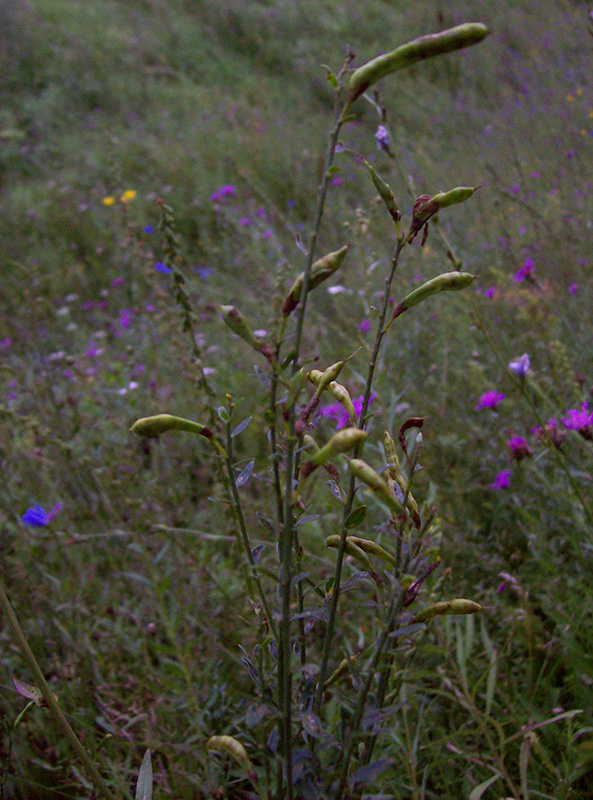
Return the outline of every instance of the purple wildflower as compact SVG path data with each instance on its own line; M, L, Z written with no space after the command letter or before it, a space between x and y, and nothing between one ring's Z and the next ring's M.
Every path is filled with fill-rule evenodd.
M524 263L522 267L513 275L513 280L519 283L525 281L534 280L534 267L532 258L527 258Z
M494 287L490 287L484 291L484 297L489 299L495 296L496 292L496 288Z
M569 284L568 290L569 294L574 295L578 294L578 286L577 282L574 281Z
M63 507L63 503L58 503L51 511L46 512L42 506L36 505L28 509L22 517L24 523L33 527L43 527L49 525L52 520Z
M480 398L476 406L476 410L485 409L483 408L495 410L500 402L505 399L505 395L494 390L492 390L483 394Z
M533 452L527 441L521 436L516 435L511 437L511 438L507 443L511 451L511 455L513 459L519 462L525 458L533 455Z
M377 143L378 148L383 151L388 152L389 150L389 132L385 125L379 125L375 134L375 138Z
M144 233L148 235L152 234L154 231L154 227L150 225L146 225L144 228Z
M173 270L169 267L163 262L157 262L154 266L155 270L163 274L170 274Z
M371 324L370 320L364 318L358 326L358 330L365 334L369 332L371 328Z
M210 195L211 202L215 203L232 196L236 195L236 187L231 184L221 186L217 191Z
M1 340L0 341L0 349L7 349L11 346L12 342L13 341L9 338L7 337Z
M119 276L115 278L114 278L112 282L112 287L117 287L125 283L125 279L123 277Z
M593 412L589 412L588 403L584 401L580 410L574 409L567 411L566 416L562 418L562 422L565 427L570 430L575 430L588 440L593 438L590 428L593 423Z
M334 403L324 407L320 411L320 415L337 421L336 430L339 430L352 424L347 411L340 403ZM362 409L363 397L359 396L353 400L353 404L357 417L359 417ZM376 396L376 393L373 393L370 398L371 403Z
M524 378L528 374L530 367L530 359L528 354L524 354L516 360L509 363L508 366L509 370L519 377Z
M121 328L126 329L130 326L132 317L131 311L128 309L123 309L120 314L119 323Z
M510 484L511 474L511 470L503 470L495 476L494 480L490 486L493 489L497 490L509 488Z

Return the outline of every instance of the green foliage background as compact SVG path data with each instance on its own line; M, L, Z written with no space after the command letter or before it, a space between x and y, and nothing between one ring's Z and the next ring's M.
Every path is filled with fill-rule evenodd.
M491 743L564 710L584 709L584 716L540 729L528 776L533 797L589 797L591 700L591 530L567 473L591 505L591 442L574 437L566 447L568 474L541 446L534 461L514 465L510 491L492 491L495 473L511 466L506 442L512 434L527 436L538 421L503 367L526 351L547 400L535 408L545 418L592 400L591 145L593 138L592 41L587 28L587 4L566 0L343 2L128 0L0 2L0 341L11 340L0 353L0 541L3 577L36 653L88 746L121 797L127 796L145 746L155 750L159 792L176 797L236 796L231 775L213 765L202 746L207 735L245 730L249 682L238 649L249 612L240 564L216 472L195 442L179 438L142 450L127 432L131 420L160 410L203 419L206 409L166 277L153 268L163 257L157 226L159 197L175 209L188 288L196 310L202 359L219 403L230 390L243 417L255 414L239 455L264 454L259 379L245 351L219 322L218 303L237 303L257 328L270 329L277 295L302 267L298 242L309 230L332 104L324 63L337 72L351 47L355 66L416 36L475 19L487 24L492 34L481 46L404 70L379 87L400 169L375 147L376 110L361 102L343 143L364 155L391 184L407 216L413 203L404 178L421 194L460 185L483 186L471 201L443 216L440 224L470 272L479 275L479 292L421 306L392 337L377 382L376 423L396 430L408 416L426 416L422 492L436 492L445 564L452 568L451 589L493 608L462 661L457 643L471 635L452 626L440 628L408 686L417 744L401 750L419 777L430 763L425 797L465 797L503 758L520 783L520 744ZM368 344L358 325L370 317L391 246L391 229L365 172L344 153L329 200L319 251L353 243L338 294L315 293L305 349L324 366L362 346L360 360L353 359L350 389L356 395ZM37 708L15 733L6 797L87 797L65 742ZM450 267L434 230L424 248L408 248L399 292ZM9 678L22 675L20 658L3 626L0 703L8 726L23 706ZM494 736L465 695L481 708L490 659L485 641L499 653ZM20 517L35 502L49 508L59 501L65 506L49 529L26 528ZM496 388L508 395L497 414L474 410L481 392ZM534 263L536 284L512 280L527 258ZM310 532L322 542L333 523L330 511ZM255 483L247 498L254 519L265 486ZM497 593L501 573L512 574L521 590ZM226 183L236 187L231 199L216 204L210 196ZM138 193L128 204L118 200L126 189ZM403 785L390 796L411 797Z

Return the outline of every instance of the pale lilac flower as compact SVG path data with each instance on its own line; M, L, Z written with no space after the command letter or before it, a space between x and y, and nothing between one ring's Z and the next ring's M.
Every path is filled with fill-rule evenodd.
M578 290L579 288L577 282L572 281L569 285L568 290L569 294L574 295L578 294Z
M516 360L509 363L508 366L509 370L519 377L524 378L528 374L530 367L530 360L529 355L525 353L520 357Z
M494 390L492 390L483 394L480 398L476 406L476 410L486 408L495 410L500 402L505 399L505 395Z
M375 138L379 149L386 152L389 151L389 132L385 125L379 125L375 134Z
M490 486L492 488L497 490L509 488L510 484L511 474L511 470L503 470L495 476L494 480Z
M123 309L120 314L119 324L121 328L125 329L129 327L131 323L132 317L131 311L127 309Z

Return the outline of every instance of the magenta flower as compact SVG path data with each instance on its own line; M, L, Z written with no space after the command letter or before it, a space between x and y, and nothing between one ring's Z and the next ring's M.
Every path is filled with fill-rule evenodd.
M369 332L371 328L371 324L370 320L366 319L365 319L358 325L358 329L363 333L365 334Z
M511 451L511 455L514 460L519 461L523 460L524 458L532 456L533 452L528 443L523 437L514 435L507 443Z
M519 377L524 378L527 374L530 368L530 359L528 354L523 354L520 358L516 360L509 363L508 366L509 370Z
M483 408L495 410L500 402L505 399L505 395L494 390L492 390L483 394L480 398L476 406L476 410L485 409Z
M510 484L511 474L511 470L504 470L497 474L494 480L490 486L493 489L497 490L509 488Z
M210 200L214 203L232 196L236 195L236 186L229 184L228 185L224 185L217 190L217 191L210 195Z
M353 424L345 408L339 403L334 403L324 407L320 411L320 415L337 421L336 431ZM360 396L353 400L353 404L357 417L360 416L364 397ZM370 399L371 403L376 396L376 393L372 393Z
M535 276L533 261L531 258L527 258L524 263L522 267L514 274L513 279L516 282L522 282L528 280L533 280Z
M593 412L589 412L588 403L584 401L580 410L574 409L567 411L566 416L562 418L562 422L565 427L570 430L575 430L588 440L592 438L590 427L593 423Z

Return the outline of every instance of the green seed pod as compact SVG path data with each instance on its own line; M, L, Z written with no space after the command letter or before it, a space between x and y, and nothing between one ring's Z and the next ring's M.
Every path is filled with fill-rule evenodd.
M447 192L440 192L432 197L432 201L439 209L468 200L481 186L476 187L457 187Z
M388 468L388 472L391 478L399 483L399 478L403 478L401 475L399 459L396 450L395 443L388 431L385 431L384 436L384 447Z
M223 321L231 330L253 348L257 348L260 343L251 330L248 324L242 314L235 306L229 305L222 305L221 309Z
M384 77L400 69L411 65L422 60L477 44L488 34L488 29L482 23L466 23L442 32L417 38L387 54L377 57L354 71L350 79L349 89L347 101L347 108L372 85Z
M398 209L394 193L391 188L378 174L372 165L363 158L363 162L367 168L370 174L377 191L392 218L397 225L401 218L401 213Z
M219 736L211 736L207 743L207 749L225 752L229 755L243 768L252 781L257 781L256 773L252 763L249 758L243 745L233 737L226 735Z
M454 291L461 290L468 287L474 281L476 276L464 272L455 271L447 273L443 273L428 281L413 291L395 306L391 317L384 330L386 332L395 319L410 308L422 302L428 298L438 293L445 291Z
M351 424L356 425L357 419L357 414L349 393L345 387L335 381L331 381L327 388L328 392L344 407L348 414Z
M313 290L341 267L350 245L346 245L337 251L330 252L314 263L311 267L309 282L309 290ZM296 308L300 300L304 281L304 273L301 273L294 282L282 305L282 314L285 318Z
M396 567L397 563L395 557L385 549L377 543L373 541L354 536L349 536L346 538L365 552L375 556L392 565Z
M324 685L324 689L326 689L338 680L342 675L348 671L349 666L355 662L358 657L359 657L360 653L356 653L351 656L342 660L336 669L332 674L327 680Z
M326 445L324 446L312 457L311 462L315 467L319 466L329 461L337 455L352 449L360 445L368 436L368 432L354 427L349 428L345 428L335 433Z
M346 361L340 361L335 363L323 371L321 379L317 385L318 393L319 394L333 381L338 377Z
M413 622L423 622L436 616L449 615L462 615L473 614L482 611L484 607L478 603L467 599L460 598L447 601L441 601L424 609L414 616Z
M401 472L394 441L388 431L385 431L384 438L384 445L385 453L388 465L388 475L398 486L405 497L406 495L406 506L417 529L421 528L421 520L417 503L411 492L408 488Z
M350 537L347 537L345 543L345 552L350 555L364 567L369 573L373 574L373 569L370 560L364 551L351 541ZM340 536L336 534L327 537L326 542L326 546L338 549L340 545Z
M168 414L161 414L139 419L133 424L129 430L133 433L143 437L155 437L172 430L185 431L201 435L209 439L213 439L213 432L206 426L190 420Z
M386 481L371 467L367 463L360 459L352 459L349 463L349 467L352 473L368 486L379 499L382 500L395 515L406 514L403 506L395 496Z
M272 348L265 342L255 336L242 314L235 306L229 305L221 305L221 311L223 320L227 326L253 349L259 352L271 363L275 360Z
M307 378L317 387L322 379L323 377L323 372L319 370L313 369L306 373Z

